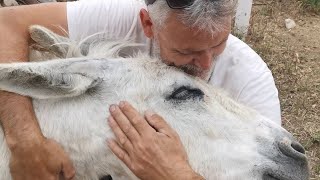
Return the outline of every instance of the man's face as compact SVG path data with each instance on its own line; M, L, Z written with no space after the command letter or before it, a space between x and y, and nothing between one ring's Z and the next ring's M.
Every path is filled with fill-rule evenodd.
M154 30L153 55L161 57L167 64L176 66L180 68L189 74L195 76L199 77L203 79L209 79L210 74L215 57L222 53L226 46L226 42L228 37L230 33L231 25L231 18L229 23L228 21L228 27L224 30L213 34L206 31L200 30L196 28L192 28L188 27L178 20L177 20L176 16L173 15L168 18L164 27L159 30L155 29Z

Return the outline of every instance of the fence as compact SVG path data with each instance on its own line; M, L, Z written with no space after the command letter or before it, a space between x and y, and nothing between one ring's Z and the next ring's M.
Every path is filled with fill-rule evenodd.
M252 0L239 0L235 19L234 30L235 33L243 37L245 37L247 34L249 26L250 16L251 16Z

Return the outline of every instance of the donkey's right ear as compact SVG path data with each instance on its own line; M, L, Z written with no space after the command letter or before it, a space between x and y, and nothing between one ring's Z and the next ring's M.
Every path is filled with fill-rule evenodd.
M36 49L49 52L60 58L66 58L69 48L71 40L67 38L62 36L61 36L42 26L36 25L32 25L34 26L30 26L29 30L30 36L33 41L35 41L35 43L33 46L34 49Z

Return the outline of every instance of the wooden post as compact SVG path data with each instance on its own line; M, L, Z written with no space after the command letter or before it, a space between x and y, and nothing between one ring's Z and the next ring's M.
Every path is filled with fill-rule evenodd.
M250 24L249 24L251 13L252 4L252 0L238 0L238 5L235 20L234 29L235 27L234 31L236 34L241 36L244 37L247 35L248 29Z

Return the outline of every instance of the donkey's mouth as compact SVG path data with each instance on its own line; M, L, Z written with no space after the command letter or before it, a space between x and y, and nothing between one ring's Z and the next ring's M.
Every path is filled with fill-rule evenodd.
M308 178L303 175L301 176L297 175L289 174L282 172L273 171L271 172L269 171L268 173L268 171L264 173L262 177L262 180L308 180Z
M269 174L264 174L262 180L284 180L286 179L282 179L274 176L275 175Z

